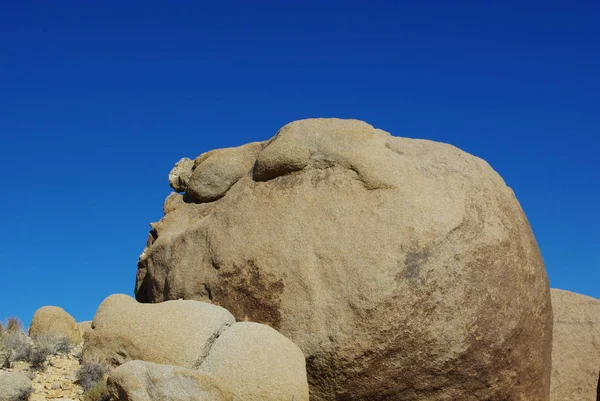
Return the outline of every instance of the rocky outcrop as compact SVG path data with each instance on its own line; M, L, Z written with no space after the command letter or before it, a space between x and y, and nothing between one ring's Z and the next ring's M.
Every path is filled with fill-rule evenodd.
M187 368L198 368L213 342L224 330L235 322L234 317L224 308L206 303L191 301L172 301L154 305L139 304L135 299L123 294L115 294L103 301L97 311L92 324L92 329L86 337L82 358L86 361L86 355L103 354L110 364L117 366L131 360L142 360L162 364L175 365Z
M44 306L36 311L31 322L29 330L29 335L32 337L42 334L56 334L67 337L73 344L79 342L81 339L80 333L75 319L62 308L54 306Z
M30 379L22 373L18 372L0 372L0 401L27 401L32 390L32 383Z
M304 356L301 350L288 339L270 327L260 324L248 322L239 322L230 327L215 341L208 355L199 368L204 371L209 372L226 383L232 389L236 400L251 401L275 401L284 400L309 401L309 394Z
M306 356L312 400L500 400L547 400L549 391L552 314L546 271L530 226L512 191L486 162L447 144L396 137L357 120L313 119L286 124L270 141L208 152L192 161L181 162L169 178L174 188L184 194L171 194L164 204L165 217L153 225L148 244L139 261L135 296L142 302L159 302L181 298L209 301L229 309L238 320L249 320L268 324L299 345Z
M112 399L120 401L186 401L190 400L201 401L234 401L233 395L221 381L204 372L174 366L154 364L149 362L139 361L130 361L111 371L108 380L107 386Z
M552 289L552 300L554 315L551 392L551 401L596 401L600 399L598 394L600 383L600 300L583 295L562 290Z

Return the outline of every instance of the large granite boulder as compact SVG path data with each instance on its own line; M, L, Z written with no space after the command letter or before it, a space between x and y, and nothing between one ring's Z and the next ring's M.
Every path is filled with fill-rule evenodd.
M104 300L97 311L92 324L92 328L86 335L83 352L83 359L86 360L87 355L95 356L102 354L111 365L117 366L131 360L142 360L162 364L175 365L187 368L197 368L202 362L214 340L227 328L235 322L234 317L222 307L202 302L177 300L154 305L141 304L127 295L115 294Z
M156 364L137 360L128 362L112 370L108 376L107 387L112 399L121 401L234 401L233 393L218 379L207 373L175 366Z
M251 401L278 401L282 400L309 401L309 393L304 356L298 346L269 326L250 322L239 322L227 329L214 343L199 369L213 374L227 384L232 390L236 400Z
M179 298L209 301L229 309L238 319L267 323L300 346L306 357L312 400L524 400L539 401L548 400L551 359L552 312L546 272L535 238L514 193L486 162L447 144L396 137L357 120L311 119L286 124L270 141L208 152L191 161L182 160L168 178L175 189L184 194L171 193L164 205L165 216L155 224L138 264L136 296L140 302L160 302Z
M29 335L32 337L43 334L55 334L69 338L72 343L77 343L82 339L75 319L62 308L55 306L45 306L38 309L33 316L29 329Z
M552 300L554 315L551 390L551 401L596 401L600 399L600 300L583 295L562 290L552 289Z

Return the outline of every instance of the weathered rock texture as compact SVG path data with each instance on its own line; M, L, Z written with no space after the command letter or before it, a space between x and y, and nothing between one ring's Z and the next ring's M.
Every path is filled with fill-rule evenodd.
M595 401L600 400L598 392L600 383L600 300L583 295L561 290L551 289L554 315L551 392L551 401Z
M29 397L30 392L32 392L32 385L31 380L22 373L18 372L0 372L0 401L26 401Z
M53 333L67 337L73 343L78 343L81 339L80 333L75 319L62 308L54 306L44 306L36 311L32 319L28 334L33 337L39 334Z
M215 341L208 355L201 365L200 370L212 373L226 383L233 390L236 400L251 401L275 401L284 400L309 401L309 393L304 356L298 346L272 328L262 324L247 322L239 322L230 327Z
M167 365L162 365L141 361L130 361L111 371L108 380L107 386L110 394L114 400L125 401L234 401L233 395L221 381L211 375L204 372Z
M552 315L548 283L543 261L527 220L512 191L486 162L447 144L394 137L359 120L313 119L288 123L270 141L204 153L192 163L181 163L169 178L175 189L186 193L169 195L164 206L165 216L153 228L138 265L136 296L141 302L158 302L181 298L211 301L230 310L239 319L269 324L300 346L306 356L312 400L548 400L549 391Z
M117 294L109 296L98 308L92 324L92 330L87 334L83 352L83 360L88 355L103 354L109 363L116 366L131 360L142 360L162 364L175 365L187 368L198 368L213 342L224 330L235 322L234 317L225 309L215 305L193 301L175 301L165 302L158 305L145 305L126 295Z

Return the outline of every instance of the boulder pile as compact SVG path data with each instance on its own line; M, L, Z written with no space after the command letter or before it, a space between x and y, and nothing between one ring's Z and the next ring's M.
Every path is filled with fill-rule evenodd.
M250 322L236 322L234 317L224 308L208 303L189 300L168 301L157 304L141 304L129 296L118 294L109 297L100 305L87 335L82 356L83 362L97 359L99 355L112 366L117 368L111 371L108 378L108 389L116 401L142 401L149 400L164 401L184 399L171 396L183 392L192 399L209 400L277 401L282 400L309 401L304 354L300 349L288 339L269 326Z

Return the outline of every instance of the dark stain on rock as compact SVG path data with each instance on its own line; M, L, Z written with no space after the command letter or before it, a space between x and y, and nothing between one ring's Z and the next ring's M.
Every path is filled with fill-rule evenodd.
M281 322L281 313L279 308L281 295L285 286L281 279L277 280L261 272L260 268L254 260L247 260L243 266L234 265L232 269L223 268L219 270L219 279L216 285L211 286L212 294L212 302L229 310L239 322L246 320L266 324L278 330Z
M206 283L203 284L204 290L204 294L200 294L206 297L211 301L213 301L213 296L210 284Z
M404 269L401 275L402 278L410 280L414 280L419 278L422 265L427 262L431 254L428 250L421 250L423 251L407 252L404 263Z

